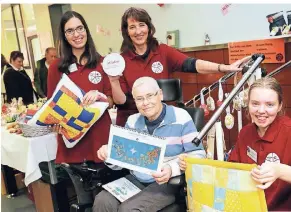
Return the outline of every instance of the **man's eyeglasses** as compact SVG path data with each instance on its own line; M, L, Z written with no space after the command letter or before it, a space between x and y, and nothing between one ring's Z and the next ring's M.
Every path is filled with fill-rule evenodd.
M157 95L159 91L155 92L157 93L152 93L148 94L144 97L137 97L135 100L135 101L137 104L141 104L142 103L146 100L149 102L153 100L156 95Z
M76 33L81 33L85 31L85 27L81 25L82 26L78 26L78 27L74 29L70 28L65 31L65 34L68 36L73 36L76 30L78 32Z

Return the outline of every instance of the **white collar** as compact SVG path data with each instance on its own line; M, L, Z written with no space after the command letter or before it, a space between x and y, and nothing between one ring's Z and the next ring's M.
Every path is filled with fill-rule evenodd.
M19 71L21 69L18 69L15 67L10 63L9 64L14 70Z
M47 69L49 69L49 65L45 60L45 65Z

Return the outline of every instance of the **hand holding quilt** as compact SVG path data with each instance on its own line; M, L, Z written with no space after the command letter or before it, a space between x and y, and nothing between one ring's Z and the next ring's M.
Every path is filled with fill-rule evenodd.
M64 74L61 79L56 88L53 95L33 117L32 119L28 121L28 124L33 125L38 125L43 126L56 124L61 126L61 133L64 141L67 148L71 148L75 146L88 131L93 124L101 117L109 105L109 102L95 102L86 107L83 103L85 95L85 92L72 82L66 74ZM89 102L93 101L90 98ZM86 103L89 101L87 99Z
M186 158L187 166L186 171L187 193L189 212L200 212L208 211L223 212L231 212L235 211L240 212L250 212L254 211L259 212L268 212L264 191L258 188L258 183L253 180L250 173L256 166L255 164L243 164L226 162L207 159L201 159L188 157Z
M106 95L102 93L97 90L92 90L88 92L84 95L83 100L83 105L90 105L97 101L107 102L108 100L107 101L107 97Z

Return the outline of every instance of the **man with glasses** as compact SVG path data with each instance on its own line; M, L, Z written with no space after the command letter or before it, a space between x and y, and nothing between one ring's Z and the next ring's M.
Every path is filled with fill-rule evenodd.
M167 144L164 163L161 172L150 175L145 174L135 171L131 171L130 179L133 183L137 183L139 187L143 188L141 192L122 203L119 202L115 197L105 190L99 193L95 198L93 209L94 212L98 212L109 211L113 212L142 211L158 211L175 202L175 195L178 191L178 187L171 185L167 183L171 177L181 175L181 171L178 162L178 156L185 152L195 157L202 158L207 157L201 143L197 148L191 142L197 134L196 128L188 112L183 109L167 105L162 103L163 97L162 91L159 87L156 80L150 77L141 77L134 82L132 90L132 94L139 113L129 116L125 127L141 131L145 131L150 134L158 136L164 137ZM107 157L107 145L103 145L97 152L98 158L104 161ZM120 167L108 165L111 169L120 169Z

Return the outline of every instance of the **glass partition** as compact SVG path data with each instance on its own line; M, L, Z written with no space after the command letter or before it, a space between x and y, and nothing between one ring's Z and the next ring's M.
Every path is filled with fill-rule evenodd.
M19 41L19 44L20 50L24 55L24 59L23 64L24 68L31 68L30 65L30 60L28 52L27 43L25 32L23 24L22 11L21 13L20 5L14 5L12 6L14 17L15 17L15 21L17 33Z
M2 24L1 41L2 45L1 46L1 52L5 57L8 62L10 58L10 53L13 51L21 49L19 47L16 29L12 12L12 8L10 7L7 8L2 10L1 13L1 26Z

